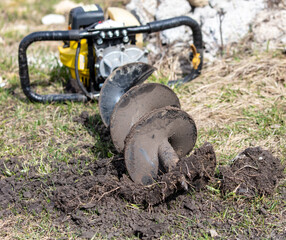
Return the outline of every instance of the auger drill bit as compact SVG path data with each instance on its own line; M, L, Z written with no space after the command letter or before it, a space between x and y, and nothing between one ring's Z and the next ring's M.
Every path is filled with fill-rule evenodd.
M164 85L156 83L148 83L139 85L132 88L123 95L122 96L115 106L113 112L111 116L110 125L110 131L113 142L118 152L121 152L124 148L124 141L130 130L134 124L138 122L140 118L154 110L160 108L167 106L172 106L180 108L180 103L178 98L174 92L168 87Z
M102 87L100 92L99 103L99 109L102 120L106 127L109 127L110 121L110 117L115 105L119 100L124 93L134 86L143 83L156 69L149 64L138 62L127 64L122 66L113 71L105 81Z
M180 103L178 98L174 92L167 86L157 83L153 83L141 84L151 75L154 70L152 66L141 63L133 63L121 67L114 71L106 81L101 89L99 102L100 114L105 125L110 128L111 137L118 152L124 152L126 167L131 178L134 182L145 185L152 184L156 179L160 171L164 172L168 172L175 168L180 158L188 154L193 148L195 144L197 136L197 130L194 120L185 112L180 109Z
M152 184L156 180L160 165L163 169L163 171L168 172L173 170L180 158L188 154L193 148L195 144L197 136L197 130L194 120L185 112L177 108L171 107L164 107L153 111L141 118L131 129L125 140L125 147L124 151L125 159L125 163L130 176L134 182L146 185Z

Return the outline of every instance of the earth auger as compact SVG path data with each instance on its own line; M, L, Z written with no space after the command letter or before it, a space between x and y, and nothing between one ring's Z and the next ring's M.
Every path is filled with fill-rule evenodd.
M143 25L128 11L118 8L111 8L107 9L108 19L104 19L104 14L99 5L94 4L71 9L69 16L69 30L63 31L45 31L31 33L22 40L19 46L19 70L21 85L24 93L31 101L40 102L86 101L95 99L99 101L100 114L104 124L109 128L113 142L118 152L124 152L126 166L130 176L136 183L147 185L155 181L158 173L171 171L179 160L193 149L197 136L196 126L193 119L185 112L180 109L180 103L175 93L167 86L156 83L141 84L156 70L148 62L148 51L143 48L143 35L184 25L191 28L193 35L193 42L191 46L190 59L192 63L192 71L184 78L170 83L173 84L180 84L188 82L200 75L203 62L203 49L201 29L196 21L186 16L151 22ZM39 95L31 89L27 56L27 48L36 41L61 41L65 43L59 49L61 62L70 69L71 76L81 90L81 93Z
M113 143L118 152L124 151L125 163L129 174L133 181L145 185L152 184L156 179L159 172L168 172L175 168L179 159L189 153L193 148L195 144L197 136L197 130L194 120L185 112L180 109L180 103L178 97L170 88L165 85L157 83L139 84L147 78L146 71L150 74L154 71L154 68L144 63L131 63L117 68L106 80L100 92L99 103L99 108L101 117L106 127L109 127ZM134 71L134 68L145 69L145 71ZM124 75L124 81L121 80ZM132 74L124 74L127 72Z

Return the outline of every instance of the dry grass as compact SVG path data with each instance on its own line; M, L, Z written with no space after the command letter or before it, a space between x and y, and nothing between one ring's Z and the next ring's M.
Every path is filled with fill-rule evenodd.
M182 108L195 118L198 127L207 131L211 129L224 129L228 127L235 128L235 125L241 123L250 130L241 129L241 131L233 129L229 134L223 144L216 146L217 152L233 152L239 150L237 147L245 148L251 145L258 145L272 149L275 153L281 153L281 147L286 145L285 135L276 137L274 132L278 129L285 129L286 125L285 121L286 117L286 59L284 55L274 56L274 53L265 53L258 56L251 56L243 58L238 62L231 59L220 60L204 70L201 77L179 91L182 104ZM274 111L277 110L272 117L273 122L264 130L269 135L262 138L248 135L262 127L258 124L256 118L260 115L267 115L268 112ZM278 114L279 123L275 123L275 118Z
M200 127L211 127L220 126L238 121L242 118L241 113L247 107L252 106L260 110L264 109L273 104L285 104L286 91L285 87L286 79L286 58L280 57L275 58L270 54L258 56L253 56L247 57L239 62L232 61L234 59L219 60L210 67L204 70L201 77L190 84L181 92L181 96L183 108L191 114L195 116ZM203 85L195 89L193 85L198 85ZM215 106L211 108L207 106Z

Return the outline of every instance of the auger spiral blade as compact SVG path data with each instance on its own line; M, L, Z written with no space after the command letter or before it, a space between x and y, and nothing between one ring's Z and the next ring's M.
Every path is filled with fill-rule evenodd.
M110 121L110 131L113 142L118 152L121 152L124 148L124 141L130 130L135 123L142 117L146 114L156 109L168 106L172 106L180 108L180 103L178 98L174 92L168 87L164 85L157 83L148 83L135 86L125 93L116 104L112 113Z
M125 140L125 147L124 151L125 159L125 163L130 176L134 182L146 185L152 184L157 177L159 169L163 168L166 172L172 170L176 165L180 157L182 157L189 153L193 148L195 144L197 136L197 130L194 120L185 112L177 108L171 107L164 107L153 111L141 118L131 129Z
M110 75L105 81L102 87L100 92L99 103L99 109L102 120L106 127L109 127L111 114L112 114L114 107L124 93L134 86L143 83L156 69L149 64L138 62L127 64L122 66L113 71Z

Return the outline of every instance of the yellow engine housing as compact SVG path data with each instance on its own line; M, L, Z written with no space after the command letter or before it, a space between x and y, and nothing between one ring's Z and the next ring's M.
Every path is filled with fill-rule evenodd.
M68 47L59 46L58 48L60 55L60 60L64 65L70 69L72 79L76 79L75 68L75 59L76 51L78 44L76 41L70 41L70 46ZM81 47L79 55L78 65L79 75L81 81L87 88L89 85L89 70L87 66L88 60L88 45L86 39L82 39L81 42ZM108 18L115 21L122 22L126 26L140 26L139 21L131 13L124 9L113 7L107 9ZM143 44L143 34L136 34L136 45L142 48Z
M71 77L76 80L75 67L75 59L76 51L78 44L76 41L70 41L70 47L64 48L63 46L59 46L58 48L60 53L60 59L63 64L64 65L69 68L71 73ZM78 67L80 79L85 86L89 86L89 70L87 66L88 47L86 39L82 39L84 40L81 40L81 47L79 55Z

